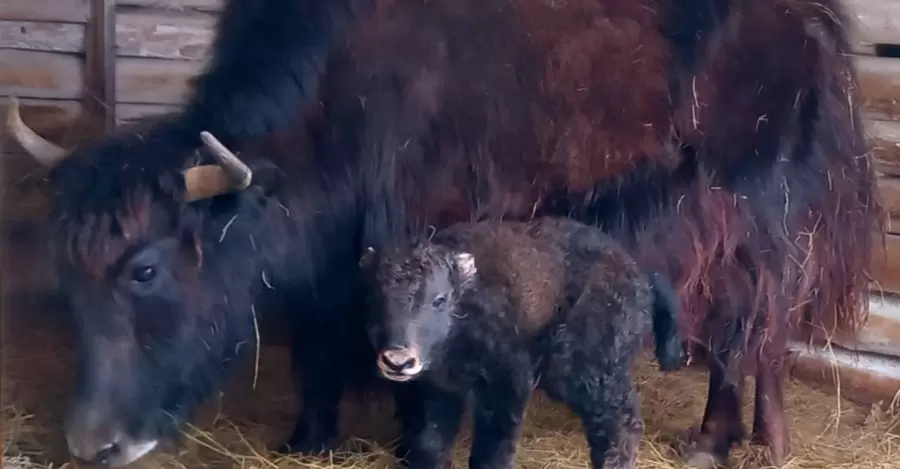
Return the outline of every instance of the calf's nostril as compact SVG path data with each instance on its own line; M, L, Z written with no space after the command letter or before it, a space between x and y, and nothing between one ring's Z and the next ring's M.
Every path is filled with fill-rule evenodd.
M412 368L416 365L417 361L416 357L405 351L387 351L381 354L381 359L385 367L392 371L399 372Z
M392 358L389 354L386 353L381 355L381 360L384 366L392 370L396 370L397 366L394 362Z
M103 466L109 466L111 458L118 452L118 445L114 444L109 444L99 451L95 456L91 462L93 464Z

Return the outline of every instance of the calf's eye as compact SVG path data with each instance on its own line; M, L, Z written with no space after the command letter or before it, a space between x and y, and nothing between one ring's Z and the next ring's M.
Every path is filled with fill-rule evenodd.
M434 308L435 307L439 307L445 303L446 301L446 295L442 294L440 294L434 298L432 303Z
M134 269L133 273L133 277L134 281L141 283L146 283L151 281L155 278L156 274L156 270L154 266L141 266Z

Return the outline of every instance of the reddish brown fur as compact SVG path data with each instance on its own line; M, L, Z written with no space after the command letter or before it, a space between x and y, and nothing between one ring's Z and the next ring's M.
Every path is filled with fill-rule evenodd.
M705 291L746 287L747 279L713 288L714 279L732 278L751 264L762 269L754 294L762 310L775 311L789 307L778 299L796 300L810 307L791 310L815 312L814 322L829 318L833 307L847 317L836 322L854 329L865 316L857 307L870 245L862 235L841 232L842 239L820 243L825 249L810 252L805 239L784 240L793 266L780 266L782 258L765 258L754 249L746 249L744 265L735 261L737 247L758 241L759 220L741 187L732 187L736 170L755 163L729 157L762 150L797 111L797 106L815 84L817 67L848 68L846 63L819 63L835 52L821 50L806 35L822 26L804 26L810 13L803 2L737 2L722 31L706 47L714 52L698 68L686 89L680 89L680 106L672 108L667 67L674 61L668 43L656 33L665 19L665 1L564 2L565 9L542 2L514 2L493 22L490 37L504 36L509 56L540 58L534 64L544 69L540 83L525 82L519 91L531 97L531 131L515 134L519 143L503 141L502 147L460 148L458 134L438 142L442 166L426 169L433 177L417 186L415 167L405 165L395 180L407 188L414 218L446 223L472 217L471 198L478 198L476 213L522 217L536 213L547 196L559 190L573 195L650 163L670 168L684 161L671 143L674 136L697 151L702 171L691 185L678 188L675 217L662 216L634 241L636 250L646 253L647 261L681 279L679 288L692 317L690 331L697 341L706 342L699 328L708 316ZM356 57L375 56L377 67L414 76L445 76L443 83L432 77L427 92L420 91L421 80L411 79L403 107L423 120L443 118L458 101L483 102L466 98L470 76L503 88L506 77L491 69L456 69L427 39L410 46L409 37L426 31L400 32L391 28L408 28L410 23L397 18L366 23L367 36L352 44ZM800 199L794 202L807 205L810 215L785 217L782 236L828 230L871 226L864 222L878 212L874 200L864 200L859 209L812 215L825 207L837 207L861 180L848 175L847 187L831 187L830 200ZM486 200L473 193L464 163L478 157L469 153L491 153L493 161L476 177L491 188ZM818 265L830 265L842 258L856 259L850 278L832 280L851 288L826 288L822 282L830 281ZM491 15L464 1L446 14L483 19ZM495 113L478 119L499 130L514 128L515 122ZM847 103L834 103L835 119L856 119ZM518 148L541 148L541 154L522 159ZM442 112L434 103L436 93L450 94ZM853 91L849 68L841 89ZM780 106L777 98L787 92L795 99ZM857 174L869 174L868 162L862 161ZM433 64L423 71L411 71L425 62ZM780 282L797 275L796 286ZM495 99L501 104L512 98L513 93ZM488 41L474 32L471 41ZM648 239L656 236L669 236L669 241ZM659 262L661 251L669 261ZM394 42L378 45L385 37ZM839 245L841 254L829 252ZM809 289L818 283L818 294Z
M512 2L501 14L481 10L470 1L446 6L445 19L479 51L458 62L442 47L441 30L425 20L414 30L375 29L375 37L397 41L379 49L368 40L352 49L357 57L378 56L377 65L415 77L422 65L446 78L433 93L444 92L444 106L436 108L431 97L400 91L403 112L453 128L446 136L438 132L433 152L441 158L406 159L384 184L388 199L407 207L407 222L443 224L486 216L526 217L559 210L545 204L553 195L564 194L573 212L591 213L591 197L615 199L618 184L639 186L642 176L624 177L635 169L692 168L693 174L681 182L671 173L659 201L654 203L652 181L630 201L618 195L622 206L644 198L645 209L609 206L596 217L629 245L646 267L668 273L678 286L686 313L683 332L697 345L712 352L729 383L740 383L740 370L780 374L787 337L807 338L814 328L856 329L866 317L863 296L871 247L870 235L881 213L873 197L873 175L853 107L853 73L832 33L837 28L828 8L805 2L735 2L720 29L698 47L698 63L670 90L676 51L658 32L678 9L677 2L645 1L569 2L558 8L546 3ZM507 70L490 64L491 48L501 47L511 63ZM513 70L525 63L542 71L524 75ZM606 192L593 185L606 182L614 188ZM775 460L783 458L787 449L776 448ZM427 38L411 47L408 43L415 36ZM586 192L586 204L571 203ZM366 86L351 84L340 92ZM490 22L490 31L475 26ZM803 133L817 132L812 142ZM407 28L414 22L395 20ZM421 174L441 175L422 180Z
M263 156L289 176L272 197L295 210L283 219L274 204L264 208L273 232L303 225L309 215L298 210L326 210L333 218L316 221L352 241L380 248L425 228L474 219L566 213L601 225L628 246L645 269L666 273L679 290L684 308L684 334L709 355L710 395L699 450L727 454L722 447L742 436L739 412L743 371L755 373L762 384L756 402L770 422L756 422L756 434L771 433L777 460L787 451L779 389L786 341L790 335L805 339L813 329L854 330L866 317L865 295L874 228L878 229L882 214L874 196L874 177L855 107L855 85L845 39L831 0L580 0L532 2L517 0L435 0L423 3L347 1L360 12L328 47L326 64L272 79L271 97L239 88L269 72L262 70L233 82L226 66L203 76L190 109L206 107L203 96L222 96L223 118L205 109L202 123L244 155ZM90 159L75 164L60 178L72 187L64 197L90 194L114 207L68 224L71 232L90 233L98 247L88 249L78 233L83 258L108 266L92 253L123 253L125 244L102 213L119 213L117 203L145 189L133 181L156 183L188 165L189 154L148 165L146 173L108 171L99 190L91 187ZM309 258L309 282L324 284L320 245L303 246L281 251ZM167 203L151 206L148 226L183 209L168 190L150 195ZM321 70L322 80L301 94L287 85ZM279 59L294 66L308 50L291 44ZM349 265L350 253L339 251L328 265ZM291 123L273 124L272 110L289 114ZM288 8L308 2L259 0ZM704 8L721 15L720 23L700 13ZM136 232L153 237L143 221ZM222 45L218 54L237 53ZM67 211L81 210L80 200Z
M523 331L533 333L545 327L556 312L557 305L565 303L565 284L562 280L566 278L565 252L560 248L535 242L533 233L527 233L532 225L504 224L476 224L467 227L466 236L479 237L479 242L471 244L472 254L479 262L479 274L484 281L492 285L504 285L517 314L515 325ZM633 265L623 266L615 256L607 255L603 256L603 266L610 269L596 274L608 277L591 279L591 284L610 288L619 287L627 281L634 281L628 275ZM541 275L521 275L529 272L537 272Z
M534 132L538 137L538 145L546 151L546 164L534 173L542 177L547 170L560 179L547 178L573 192L589 190L596 184L635 169L644 163L677 163L665 149L670 136L668 65L672 55L668 45L658 33L662 19L657 1L639 1L583 2L572 8L574 2L562 2L570 8L554 8L554 2L516 2L524 29L530 33L538 63L544 69L541 90L547 102L555 103L550 114L547 108L534 110ZM560 122L557 107L563 107L568 117ZM585 155L604 155L599 158Z

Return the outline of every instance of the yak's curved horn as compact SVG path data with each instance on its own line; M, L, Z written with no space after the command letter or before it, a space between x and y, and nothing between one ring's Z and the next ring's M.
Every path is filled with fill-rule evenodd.
M62 148L48 141L40 136L25 124L21 118L19 110L19 104L17 98L11 97L9 100L7 112L7 129L17 142L33 157L42 165L49 168L53 167L66 157L66 151Z
M240 159L209 132L203 131L200 136L203 142L217 160L218 164L198 166L185 170L184 175L185 184L188 201L200 200L236 190L243 190L250 186L252 179L252 171Z
M252 172L249 167L245 164L232 152L209 132L205 131L200 134L203 142L213 155L218 161L220 166L227 171L235 183L233 189L240 190L246 189L250 184L252 180Z

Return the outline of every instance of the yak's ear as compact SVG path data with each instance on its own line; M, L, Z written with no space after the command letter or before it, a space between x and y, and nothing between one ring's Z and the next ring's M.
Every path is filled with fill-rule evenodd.
M373 247L369 246L364 251L359 260L359 266L364 269L370 268L374 263L377 257L377 253Z
M468 252L455 252L453 255L453 259L460 277L462 286L469 286L474 282L477 273L477 269L474 256Z
M253 187L267 197L272 195L281 191L285 180L285 173L277 165L272 162L267 160L261 161L251 161L248 165L253 171L253 182L251 187Z

